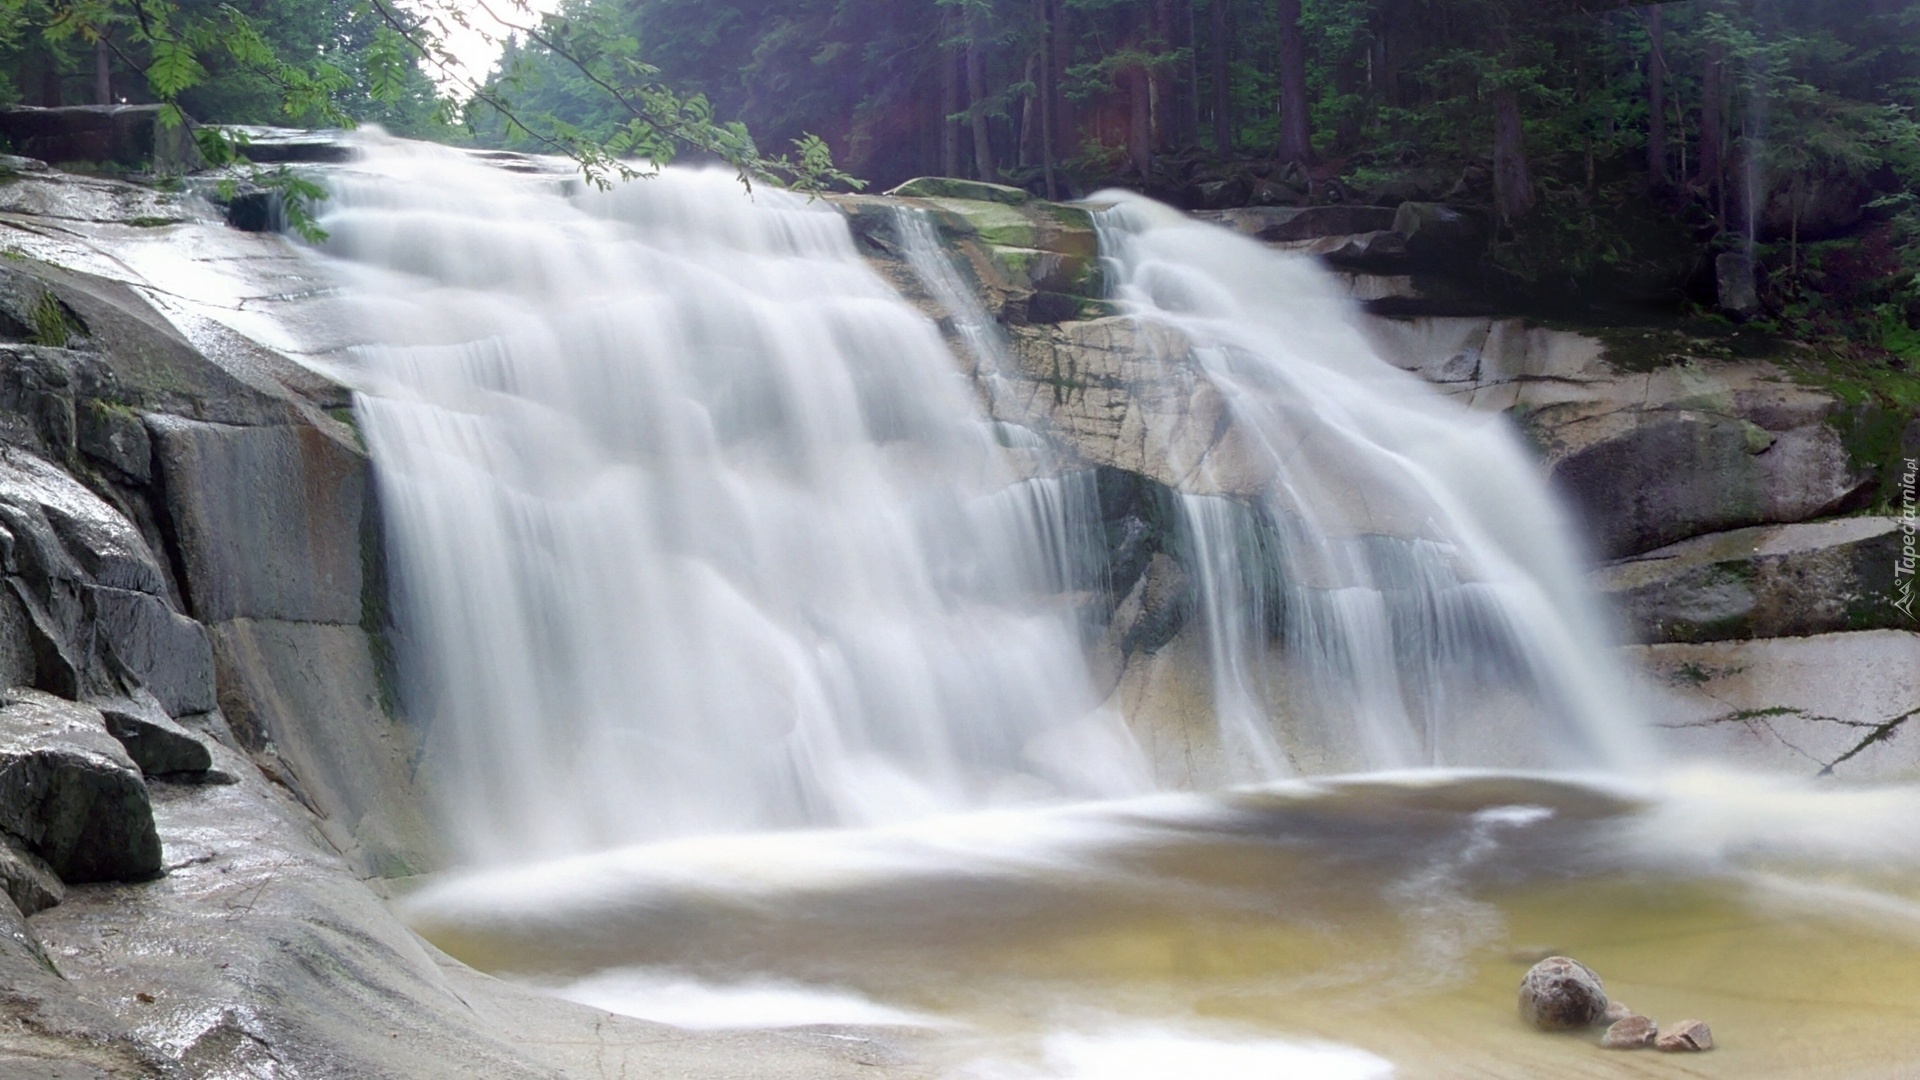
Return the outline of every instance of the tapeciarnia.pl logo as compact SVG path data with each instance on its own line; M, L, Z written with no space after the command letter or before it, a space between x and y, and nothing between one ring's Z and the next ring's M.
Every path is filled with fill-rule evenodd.
M1895 595L1892 605L1911 620L1916 618L1915 609L1916 566L1920 563L1920 517L1920 496L1917 491L1920 474L1920 458L1909 458L1904 460L1904 469L1901 476L1902 498L1900 520L1901 543L1899 557L1895 567Z

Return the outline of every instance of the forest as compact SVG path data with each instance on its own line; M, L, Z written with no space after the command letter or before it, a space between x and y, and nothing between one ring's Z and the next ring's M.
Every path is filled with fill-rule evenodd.
M1485 271L1501 286L1542 297L1617 297L1665 305L1708 297L1714 252L1750 254L1768 319L1803 335L1842 336L1920 360L1920 123L1920 4L1898 0L1706 0L1651 4L1611 0L567 0L546 16L508 1L489 11L514 25L491 72L459 72L443 38L471 9L453 0L408 9L376 0L255 0L240 7L203 0L7 0L6 94L29 104L167 98L200 123L379 123L398 133L487 146L574 154L587 163L692 152L752 167L797 146L804 174L882 190L916 175L970 176L1064 199L1121 184L1187 208L1436 201L1473 211L1486 227ZM151 19L171 18L188 50L171 50ZM261 49L234 51L235 26L259 37Z

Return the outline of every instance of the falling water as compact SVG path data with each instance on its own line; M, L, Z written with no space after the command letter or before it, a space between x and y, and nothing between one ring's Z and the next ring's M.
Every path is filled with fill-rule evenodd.
M360 166L333 179L328 251L352 263L364 317L360 410L377 467L400 581L414 709L430 729L425 761L472 858L491 860L593 849L662 836L827 824L864 824L1051 795L1098 797L1139 791L1143 775L1121 721L1098 709L1070 604L1046 598L1071 572L1059 550L1058 497L1017 479L932 323L906 305L863 263L838 212L777 191L746 192L726 174L680 171L606 191L562 191L563 178L515 176L442 149L374 141Z
M1279 254L1140 198L1121 194L1099 219L1118 298L1134 316L1178 330L1240 429L1234 460L1203 459L1197 490L1207 490L1212 469L1265 478L1252 498L1192 495L1181 498L1189 561L1195 568L1221 735L1246 780L1294 767L1387 768L1433 765L1620 765L1639 751L1622 672L1614 670L1595 602L1585 593L1571 528L1515 436L1499 418L1470 413L1420 380L1384 362L1359 332L1347 302L1309 260Z

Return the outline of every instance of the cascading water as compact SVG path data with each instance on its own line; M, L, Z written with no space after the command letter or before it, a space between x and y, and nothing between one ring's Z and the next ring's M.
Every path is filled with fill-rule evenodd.
M1613 669L1596 604L1584 587L1570 527L1514 435L1499 418L1473 414L1381 359L1356 327L1348 302L1309 260L1283 255L1135 196L1120 194L1098 219L1116 297L1132 315L1176 329L1244 432L1233 469L1266 477L1255 499L1186 495L1181 502L1189 560L1195 567L1222 737L1249 781L1329 760L1348 769L1442 765L1621 766L1640 752L1623 673Z
M549 855L687 833L885 821L1053 794L1092 797L1139 791L1142 777L1120 720L1098 710L1070 609L1032 600L1063 572L1048 496L1017 485L932 324L901 302L861 261L837 212L776 191L748 195L725 174L671 171L650 182L561 196L558 177L527 179L432 148L371 142L363 165L336 178L325 218L330 251L355 266L366 319L359 407L378 466L411 647L406 662L430 736L426 761L474 858Z

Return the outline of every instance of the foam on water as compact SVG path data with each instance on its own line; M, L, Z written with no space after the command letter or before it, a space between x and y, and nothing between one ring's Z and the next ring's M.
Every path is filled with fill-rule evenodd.
M549 988L557 996L612 1013L696 1030L758 1029L828 1025L939 1027L945 1023L933 1017L880 1005L856 993L774 979L758 979L722 984L647 969L617 969Z

